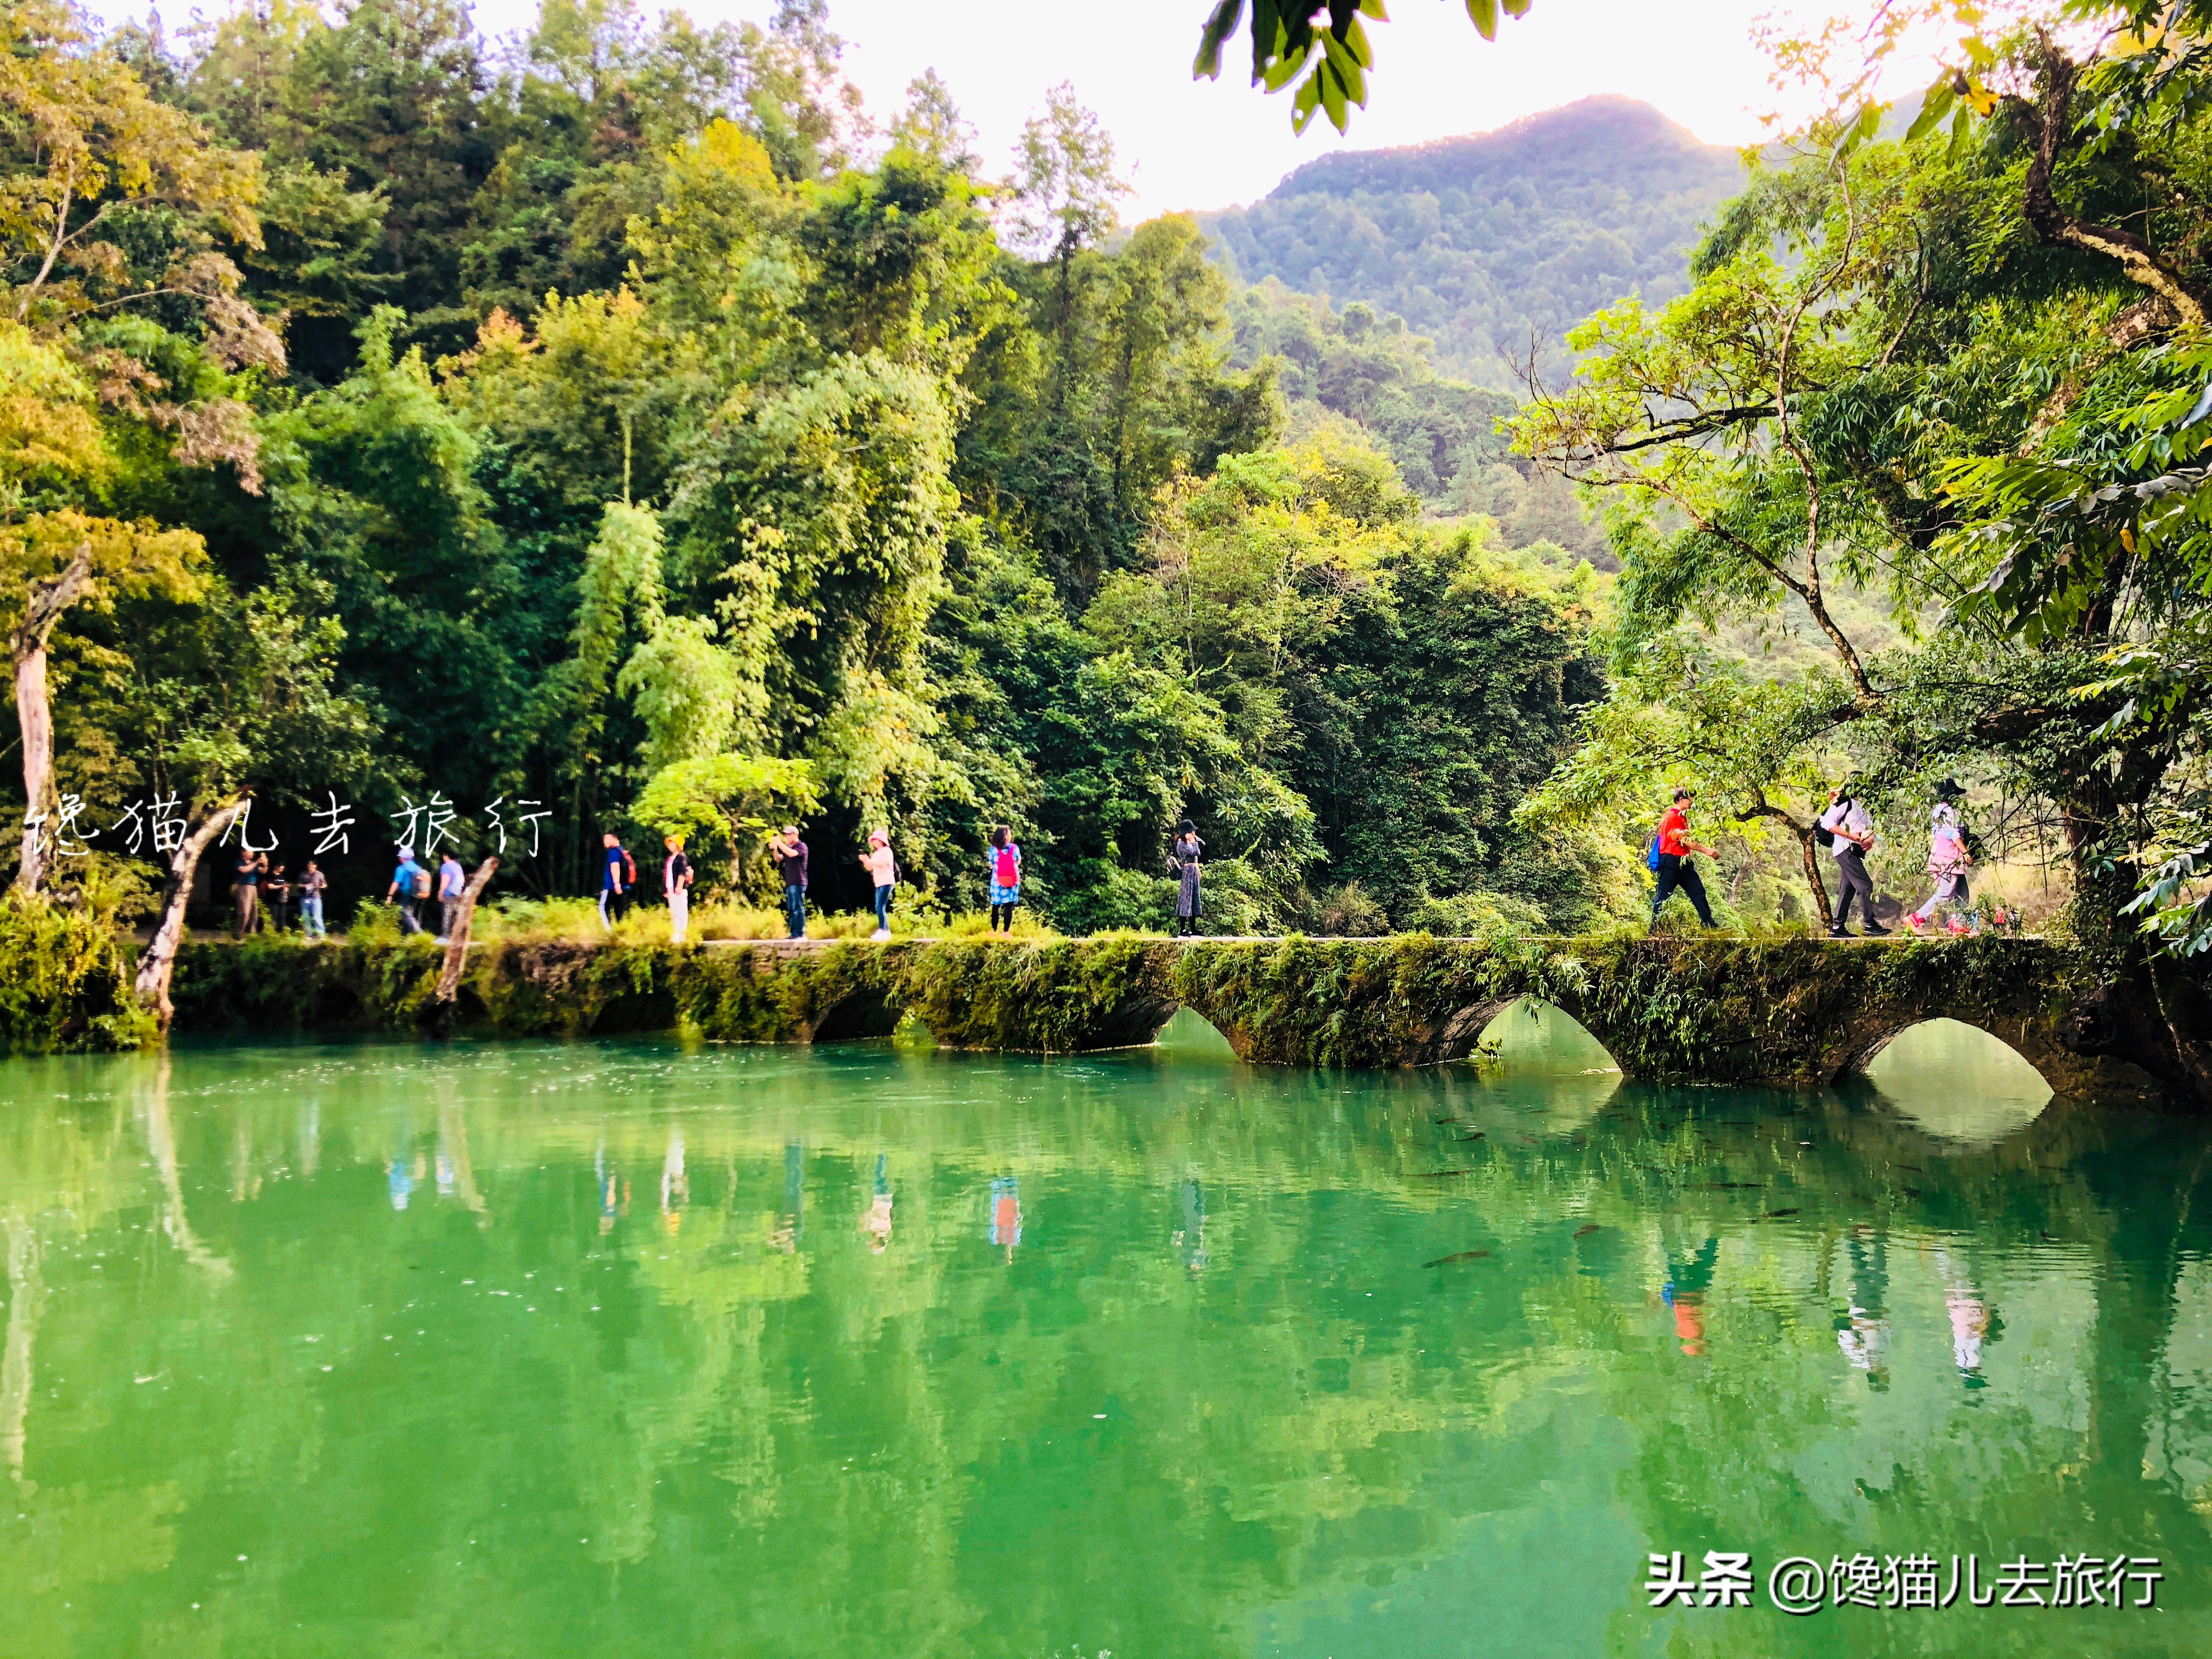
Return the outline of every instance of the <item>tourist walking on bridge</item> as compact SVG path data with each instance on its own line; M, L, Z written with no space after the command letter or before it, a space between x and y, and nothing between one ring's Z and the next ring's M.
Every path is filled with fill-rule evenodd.
M872 938L879 941L890 939L889 920L893 892L898 876L898 866L889 843L887 829L870 831L868 851L860 856L859 862L868 874L873 887L872 899L877 924Z
M771 843L771 852L783 884L786 915L790 939L805 939L805 909L808 883L809 848L800 838L797 825L784 824L778 839Z
M324 908L328 880L313 859L307 861L299 882L300 901L303 934L307 937L326 938Z
M466 888L466 873L458 857L456 849L450 848L441 860L438 874L437 896L441 904L440 927L435 942L442 946L450 943L453 929L458 921L463 896Z
M387 890L386 902L397 903L399 925L403 936L416 934L422 931L419 906L430 892L430 875L416 863L412 847L402 846L398 849L399 862Z
M1961 791L1955 781L1946 779L1939 787L1930 820L1930 848L1926 870L1936 884L1929 896L1905 920L1914 933L1923 932L1939 908L1950 907L1954 912L1946 919L1948 932L1963 935L1971 930L1955 912L1969 903L1968 877L1972 860L1967 847L1964 825L1956 804Z
M994 830L989 846L988 890L992 930L1011 932L1013 913L1019 901L1022 866L1022 851L1013 839L1010 826L1000 824Z
M239 940L256 929L260 880L266 867L265 856L241 848L234 871L234 918L233 937Z
M628 896L636 880L635 862L616 833L610 831L603 833L603 875L598 909L604 930L610 931L626 907Z
M1656 878L1652 914L1652 928L1656 931L1660 914L1670 896L1678 889L1688 897L1702 924L1709 929L1716 926L1700 878L1690 855L1696 853L1717 857L1714 848L1687 840L1687 811L1695 800L1694 792L1684 787L1674 789L1672 806L1662 818L1653 842L1649 863Z
M1201 872L1203 845L1192 820L1182 820L1167 860L1168 874L1178 881L1176 933L1182 936L1196 936L1201 908Z
M694 880L693 870L684 851L684 843L682 836L672 835L664 837L667 854L664 866L664 887L670 913L672 943L685 943L688 921L689 893Z
M1864 852L1873 845L1875 836L1869 816L1842 784L1831 790L1829 806L1818 821L1816 834L1832 849L1838 875L1838 898L1830 933L1832 938L1852 938L1847 925L1855 896L1861 905L1865 934L1878 937L1889 932L1875 921L1874 883L1864 862Z

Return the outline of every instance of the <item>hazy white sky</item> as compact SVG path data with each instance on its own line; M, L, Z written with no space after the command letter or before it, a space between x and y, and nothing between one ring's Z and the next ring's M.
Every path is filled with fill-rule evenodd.
M1496 44L1485 44L1469 25L1462 0L1390 0L1391 21L1369 25L1377 58L1368 112L1357 112L1345 139L1318 120L1303 138L1290 133L1287 94L1268 97L1248 88L1249 48L1240 40L1218 82L1193 82L1188 68L1208 0L1121 0L1112 33L1085 41L1056 24L1050 0L966 0L957 7L898 0L831 0L831 21L852 43L848 68L875 110L889 112L914 75L934 65L981 134L983 157L994 169L1004 165L1024 118L1040 106L1045 88L1064 79L1104 118L1137 191L1130 216L1249 201L1267 192L1290 169L1332 149L1389 146L1486 130L1591 94L1619 93L1646 100L1711 143L1745 143L1761 136L1757 117L1776 100L1749 27L1763 13L1826 14L1818 0L1539 0L1528 18L1503 23ZM526 26L536 0L474 0L478 27L489 35ZM769 16L775 0L692 0L685 8L699 21ZM110 18L144 15L139 0L93 0ZM172 32L189 20L184 0L172 0L164 19Z

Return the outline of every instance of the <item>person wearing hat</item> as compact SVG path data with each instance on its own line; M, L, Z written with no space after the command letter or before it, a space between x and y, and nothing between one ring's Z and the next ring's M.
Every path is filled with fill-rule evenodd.
M1939 907L1950 907L1954 913L1947 919L1947 930L1953 934L1966 934L1971 929L1955 913L1969 902L1967 876L1972 866L1957 803L1962 791L1955 781L1947 778L1938 787L1930 820L1930 849L1926 869L1936 884L1928 899L1905 919L1914 933L1924 933Z
M685 943L688 918L689 893L694 879L692 868L684 851L684 837L670 834L663 838L667 854L664 866L664 887L671 915L672 943Z
M878 924L871 938L879 940L890 939L889 915L898 872L896 858L890 847L887 830L879 829L871 831L868 837L869 849L858 860L869 876L873 887L873 905Z
M1890 931L1875 921L1874 883L1864 862L1864 854L1875 840L1871 821L1862 805L1849 793L1847 785L1840 784L1830 792L1830 805L1819 819L1819 828L1826 833L1838 869L1838 898L1830 933L1832 938L1853 938L1847 926L1854 897L1861 903L1866 935L1881 936Z
M429 873L416 862L413 848L403 845L398 848L398 866L387 890L386 902L396 902L399 925L403 936L421 933L420 905L430 890Z

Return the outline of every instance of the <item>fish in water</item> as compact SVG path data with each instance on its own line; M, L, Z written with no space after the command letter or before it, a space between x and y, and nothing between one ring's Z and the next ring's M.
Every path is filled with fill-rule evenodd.
M1472 1133L1462 1135L1457 1138L1462 1144L1467 1144L1485 1139L1486 1132L1477 1130Z
M1899 1164L1891 1165L1895 1169L1917 1173L1925 1173L1924 1170L1920 1166L1909 1165Z
M1425 1268L1431 1268L1452 1263L1490 1257L1490 1250L1479 1249L1463 1251L1440 1257L1423 1264Z
M1737 1182L1707 1182L1697 1184L1704 1189L1718 1191L1726 1190L1764 1190L1767 1183Z
M1775 1209L1765 1213L1759 1219L1784 1218L1797 1216L1800 1212L1799 1209L1793 1207Z
M1590 1223L1583 1225L1577 1230L1573 1236L1576 1238L1580 1238L1601 1231L1599 1224Z
M1418 1178L1437 1178L1459 1176L1474 1172L1470 1169L1452 1169L1437 1170L1412 1172Z

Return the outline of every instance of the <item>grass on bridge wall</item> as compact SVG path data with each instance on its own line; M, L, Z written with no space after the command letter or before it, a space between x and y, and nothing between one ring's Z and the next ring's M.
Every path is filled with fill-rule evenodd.
M309 944L282 937L187 944L172 989L179 1033L465 1029L521 1036L689 1029L715 1041L775 1042L882 1031L908 1009L945 1044L974 1048L1068 1052L1142 1042L1180 1006L1191 1006L1258 1063L1357 1066L1405 1064L1463 1055L1488 1015L1524 994L1544 998L1580 1020L1630 1075L1723 1081L1826 1081L1851 1046L1940 1012L1981 1026L2028 1052L2096 982L2087 959L2060 945L1996 939L1844 947L1812 940L1594 939L1476 942L1413 936L1369 940L1180 941L1115 935L1085 940L843 943L794 953L770 945L681 946L503 939L471 952L458 1003L441 1009L432 998L445 953L428 940ZM137 1046L152 1033L129 999L130 950L112 934L64 910L19 905L0 915L0 1044L15 1052Z

